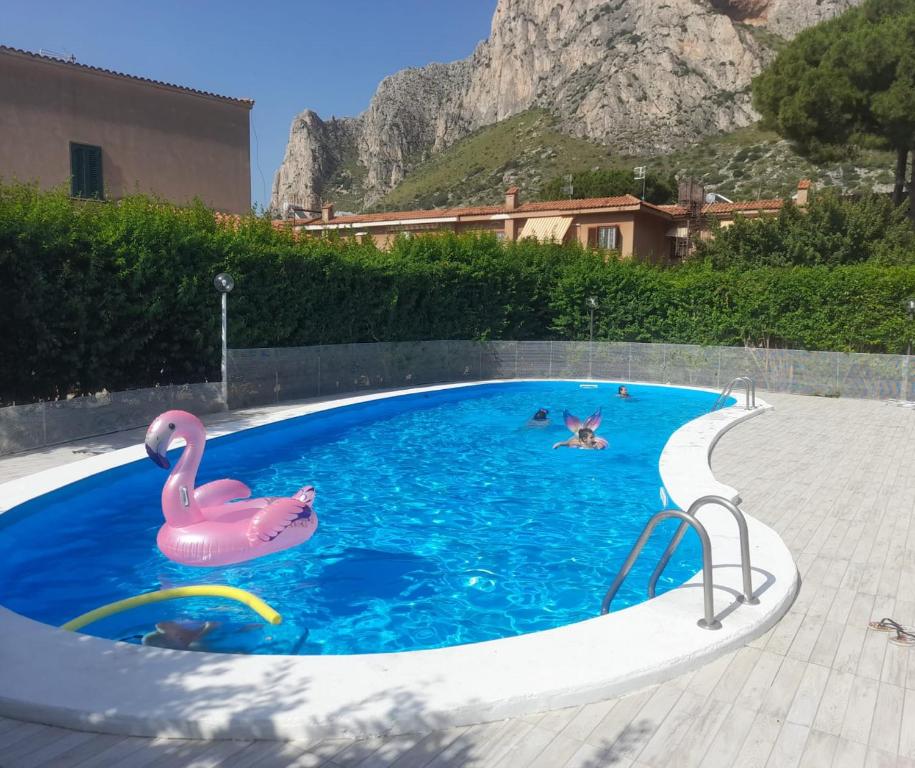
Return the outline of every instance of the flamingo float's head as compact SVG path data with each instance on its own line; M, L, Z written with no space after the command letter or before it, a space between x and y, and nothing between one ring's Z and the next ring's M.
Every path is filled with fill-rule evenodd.
M161 468L167 469L171 466L167 456L167 452L174 439L181 438L187 440L194 436L205 435L204 427L198 418L192 414L179 410L172 410L159 415L149 426L145 440L145 447L149 458Z

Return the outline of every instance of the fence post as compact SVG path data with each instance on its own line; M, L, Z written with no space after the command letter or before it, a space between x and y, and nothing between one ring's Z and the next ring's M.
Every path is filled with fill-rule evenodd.
M551 339L549 342L549 355L548 374L548 378L552 378L552 359L553 343Z

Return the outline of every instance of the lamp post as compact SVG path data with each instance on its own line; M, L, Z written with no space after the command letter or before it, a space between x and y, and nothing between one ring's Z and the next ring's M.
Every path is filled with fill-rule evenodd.
M915 298L909 298L906 302L906 310L909 320L912 321L915 317ZM908 337L907 357L911 354L911 330L907 335Z
M593 362L593 346L594 324L594 313L598 305L598 301L596 297L592 296L587 299L587 305L589 309L589 378L592 378Z
M902 399L909 400L909 360L912 355L912 331L910 323L906 336L908 337L908 344L905 351L905 378L903 382ZM915 299L906 299L905 306L905 313L909 316L909 320L915 320Z
M222 395L224 406L228 410L227 353L227 294L232 291L235 285L234 279L228 273L222 272L214 277L214 286L221 295L221 361Z

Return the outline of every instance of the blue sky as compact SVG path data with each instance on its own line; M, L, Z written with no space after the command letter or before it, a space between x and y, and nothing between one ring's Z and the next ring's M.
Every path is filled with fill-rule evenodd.
M0 43L35 51L42 49L75 55L80 62L238 97L254 98L256 102L252 116L252 201L263 204L268 199L274 171L280 163L292 117L306 107L325 117L357 114L365 108L379 80L401 68L466 57L487 34L497 0L303 0L249 2L198 0L81 0L45 0L41 3L0 0L3 20Z

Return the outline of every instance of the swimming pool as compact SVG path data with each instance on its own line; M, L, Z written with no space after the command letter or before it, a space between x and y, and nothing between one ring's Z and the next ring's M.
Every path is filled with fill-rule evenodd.
M168 561L155 548L155 534L162 521L158 498L166 474L149 462L132 463L88 478L19 506L0 518L0 604L39 621L58 624L100 604L150 590L195 583L221 583L251 589L285 616L281 626L267 628L244 609L209 600L171 602L127 613L88 627L94 635L136 641L160 620L216 620L220 625L206 639L207 650L268 654L328 655L427 649L513 636L565 625L595 616L606 588L647 519L660 507L658 457L672 431L710 409L715 394L665 387L631 386L631 400L620 400L612 383L584 387L572 382L525 382L426 392L334 409L238 433L209 442L197 483L227 476L244 480L257 495L285 495L308 483L317 487L318 533L303 546L240 565L214 569L189 568ZM560 419L564 407L583 417L601 406L605 420L598 433L611 441L605 452L551 450L550 445L569 436ZM665 572L665 588L682 583L699 569L698 544L690 534ZM614 603L615 609L641 601L658 550L646 552ZM529 427L526 420L540 406L551 409L551 426ZM671 533L667 526L653 536L654 547L663 548Z

